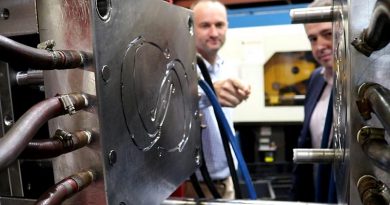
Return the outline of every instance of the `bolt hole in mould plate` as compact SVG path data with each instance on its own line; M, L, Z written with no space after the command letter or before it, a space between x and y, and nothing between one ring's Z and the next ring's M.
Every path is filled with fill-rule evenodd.
M96 72L97 99L99 107L99 116L104 173L108 204L159 204L166 198L197 168L200 143L200 125L198 117L197 84L197 75L193 65L195 58L195 50L191 12L186 9L172 5L160 0L132 0L104 1L98 0L93 3L93 15L94 53ZM116 161L108 159L115 151Z

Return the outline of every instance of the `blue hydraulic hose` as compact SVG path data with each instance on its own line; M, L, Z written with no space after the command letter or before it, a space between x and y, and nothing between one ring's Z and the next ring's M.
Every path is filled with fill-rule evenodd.
M251 199L257 199L257 198L254 186L251 179L250 175L242 154L238 145L235 139L231 129L222 109L214 93L204 80L199 80L199 84L202 89L203 89L210 101L213 107L216 114L216 118L221 122L223 128L226 132L233 149L238 161L238 164L248 189L249 197Z

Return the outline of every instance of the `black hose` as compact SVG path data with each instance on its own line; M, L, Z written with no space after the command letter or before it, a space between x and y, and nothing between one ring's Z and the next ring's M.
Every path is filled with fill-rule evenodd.
M214 183L213 182L212 178L210 177L206 162L205 162L203 153L202 151L202 156L201 158L202 162L200 167L199 167L204 181L210 192L213 196L213 197L217 199L222 197L216 188Z
M205 196L203 192L199 183L199 181L195 173L193 173L190 177L191 183L199 199L200 198L205 198Z
M200 56L197 56L197 64L199 67L201 72L204 79L209 85L213 92L215 93L215 90L210 76L206 66L203 60Z
M238 176L235 167L231 151L229 144L228 137L226 132L223 128L221 122L217 120L218 126L221 136L225 152L227 159L229 170L232 178L233 184L235 191L235 198L239 199L242 198L242 193L239 184ZM214 92L215 94L215 90L208 71L202 59L198 56L197 57L197 62L203 76L205 80L209 85Z

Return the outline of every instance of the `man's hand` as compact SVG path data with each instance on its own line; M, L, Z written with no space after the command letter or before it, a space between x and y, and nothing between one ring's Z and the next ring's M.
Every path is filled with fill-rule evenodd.
M227 107L235 107L239 104L244 100L246 100L249 96L251 92L251 88L249 84L245 84L241 81L238 79L230 78L228 79L214 82L213 85L215 89L218 100L222 106Z

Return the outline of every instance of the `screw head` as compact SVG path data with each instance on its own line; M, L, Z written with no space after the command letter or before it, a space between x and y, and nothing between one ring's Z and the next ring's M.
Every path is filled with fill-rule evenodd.
M106 65L104 65L101 70L102 80L103 78L104 82L108 83L110 79L111 72L110 68Z
M116 163L117 159L117 155L115 151L116 150L111 150L108 155L108 161L111 166L112 166Z

